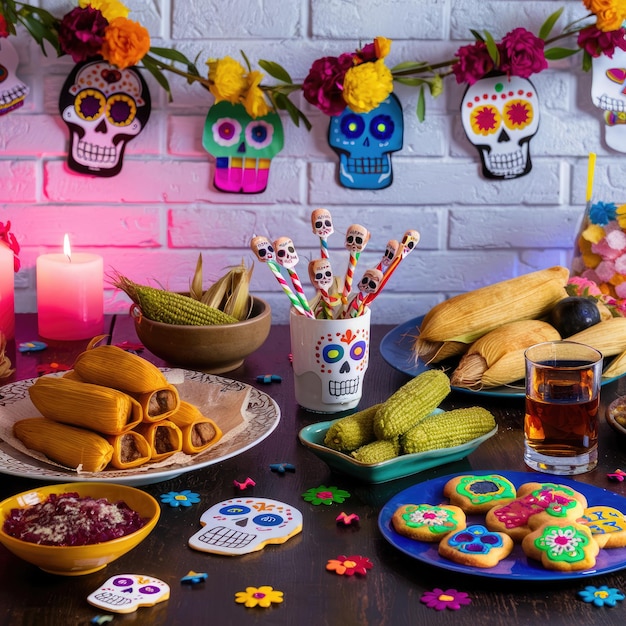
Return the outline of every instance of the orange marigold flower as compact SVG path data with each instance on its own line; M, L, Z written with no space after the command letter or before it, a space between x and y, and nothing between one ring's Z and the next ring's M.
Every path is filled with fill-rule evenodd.
M258 71L252 71L247 75L248 84L248 88L243 100L243 104L248 114L253 118L262 117L268 114L270 110L264 92L259 86L264 75Z
M600 30L605 32L618 30L626 18L626 7L623 0L583 0L585 7L596 15L596 27Z
M150 36L148 30L139 23L120 17L113 20L105 30L104 42L100 52L105 60L121 69L136 65L148 53L150 46Z

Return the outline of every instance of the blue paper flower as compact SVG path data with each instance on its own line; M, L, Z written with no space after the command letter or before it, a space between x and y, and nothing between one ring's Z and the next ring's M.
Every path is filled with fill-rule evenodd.
M160 498L163 503L168 504L173 507L180 507L178 506L189 507L200 502L200 495L189 490L184 490L180 492L169 492L165 494L161 494Z
M598 203L593 204L590 210L589 215L590 221L594 224L604 226L608 224L608 222L616 219L616 212L617 208L614 203L596 202Z
M583 590L578 592L578 594L585 602L593 604L598 607L608 606L612 607L616 606L616 603L625 599L625 596L617 588L610 588L605 585L599 586L601 587L588 586Z

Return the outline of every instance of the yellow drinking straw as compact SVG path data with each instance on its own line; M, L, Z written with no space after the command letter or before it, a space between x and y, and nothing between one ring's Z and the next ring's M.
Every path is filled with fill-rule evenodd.
M592 198L594 177L596 157L596 154L592 152L589 155L588 167L587 178L586 201L587 205L591 202Z

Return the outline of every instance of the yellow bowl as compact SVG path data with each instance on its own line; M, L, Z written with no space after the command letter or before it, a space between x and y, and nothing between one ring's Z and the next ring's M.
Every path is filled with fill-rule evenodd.
M160 506L154 498L145 492L132 487L108 483L84 483L76 482L34 488L8 498L0 503L0 541L7 549L26 561L35 565L47 572L67 576L76 576L96 572L134 548L144 540L154 528L160 516ZM123 501L143 518L149 520L142 528L128 535L102 543L80 546L57 546L41 545L17 539L4 532L4 523L13 508L27 508L45 500L52 494L58 494L76 492L82 497L105 498L112 503Z

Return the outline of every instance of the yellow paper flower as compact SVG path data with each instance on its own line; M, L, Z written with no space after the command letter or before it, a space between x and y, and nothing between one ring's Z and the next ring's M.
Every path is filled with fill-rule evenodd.
M595 244L599 243L606 235L603 227L599 225L595 224L591 224L582 232L582 236L585 240Z
M148 53L150 46L150 36L148 31L140 24L123 17L119 17L113 20L106 29L101 53L105 60L121 69L136 65Z
M208 77L210 82L210 91L215 98L215 104L225 100L233 104L238 103L244 93L247 86L244 67L239 62L228 56L221 59L209 59L207 62L209 69Z
M262 586L258 588L254 587L247 587L245 592L237 592L235 595L235 601L238 603L243 603L246 607L251 608L257 606L264 608L268 608L273 603L279 603L283 602L283 592L275 590L270 586Z
M596 26L599 30L607 32L617 30L621 27L622 23L626 18L626 7L623 0L583 0L585 7L596 15Z
M349 69L346 73L343 85L343 97L350 109L357 113L366 113L378 107L388 96L393 90L393 77L390 70L385 66L384 61L380 59L372 63L363 63Z
M95 10L99 10L107 21L111 22L118 17L122 17L126 18L130 12L128 8L118 0L79 0L79 8L85 8L89 6Z
M260 86L263 76L261 72L254 70L249 73L247 77L248 87L243 100L243 104L248 114L253 118L262 117L268 114L270 110L264 93Z

